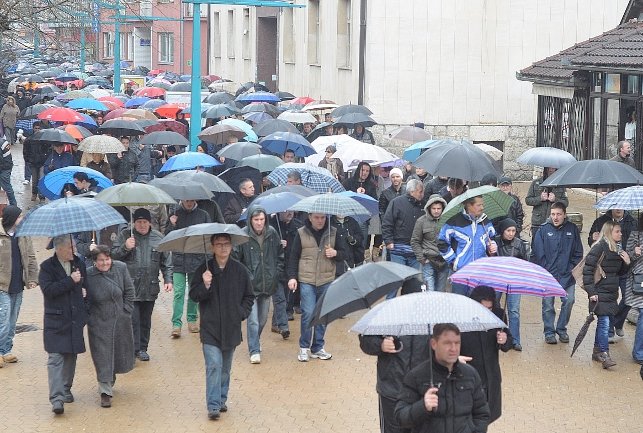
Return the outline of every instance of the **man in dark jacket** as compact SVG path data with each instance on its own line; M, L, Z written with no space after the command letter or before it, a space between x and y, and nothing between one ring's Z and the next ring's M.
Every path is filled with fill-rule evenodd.
M532 240L536 238L536 233L549 217L552 205L558 202L562 203L566 208L569 204L565 188L561 187L548 188L544 188L540 186L543 182L557 170L556 168L546 167L543 170L543 177L532 181L525 200L526 205L533 207L531 220Z
M239 193L230 198L223 211L224 221L229 224L236 224L243 211L247 209L256 196L255 195L255 190L253 180L246 178L239 183Z
M172 329L171 336L178 339L181 335L182 319L187 287L189 292L189 281L193 278L193 273L204 260L203 254L180 253L176 252L172 256L173 278L173 289L174 293L173 300ZM169 222L165 235L175 230L184 228L199 224L212 222L207 212L198 208L196 200L181 200L179 206L172 216L169 217ZM197 305L188 298L186 316L189 332L194 333L198 332L197 320L198 316L197 311Z
M336 262L336 276L338 277L345 273L348 268L352 268L363 263L365 250L363 242L363 235L359 224L353 217L336 216L332 216L330 221L331 227L334 227L338 230L337 235L343 239L349 251L345 261L341 263Z
M17 204L11 180L11 175L13 166L13 162L11 152L11 146L8 141L4 140L0 148L0 189L4 190L10 205L17 206Z
M363 161L358 164L352 177L348 178L343 184L346 190L355 192L367 195L377 200L377 184L373 175L373 169L369 163ZM369 238L368 232L370 223L370 218L359 225L362 232L362 242L364 249L367 246Z
M636 165L634 160L631 155L632 146L630 142L626 140L617 142L617 152L615 156L609 160L611 161L615 161L623 163L631 167L636 169Z
M250 314L254 299L251 277L243 265L230 257L232 249L232 241L228 234L214 234L210 240L214 258L203 264L198 268L190 285L190 298L199 304L200 320L200 340L203 346L206 374L206 400L209 418L213 420L219 419L220 413L228 410L226 403L228 395L232 362L235 349L241 342L241 324Z
M489 421L490 413L479 375L473 367L459 362L461 338L459 328L453 324L435 324L430 344L434 355L433 359L424 362L414 368L405 376L395 410L396 419L403 427L412 428L413 433L486 433ZM430 362L434 363L432 370L428 367Z
M133 227L128 226L120 232L112 247L112 258L126 263L131 276L134 281L135 292L134 307L132 319L135 353L139 360L148 362L150 358L147 352L150 336L152 314L156 300L160 291L159 284L159 271L163 273L164 285L164 290L168 292L172 291L172 254L158 251L158 246L163 237L161 233L151 228L151 214L149 210L140 207L133 214Z
M260 337L268 317L271 298L278 288L278 281L284 270L284 252L279 235L276 230L268 224L268 216L263 208L259 206L251 205L248 209L248 225L243 230L249 236L249 241L240 245L235 249L234 256L237 260L247 267L252 277L253 293L255 297L251 312L247 321L247 335L250 360L251 364L259 364L261 360L261 352ZM289 338L289 331L285 331L281 334L284 339Z
M121 137L121 142L123 145L123 150L121 153L113 154L108 154L108 161L111 167L113 176L113 180L115 184L120 184L129 182L133 182L137 179L139 171L138 149L134 146L130 146L130 141L129 137Z
M403 178L402 171L398 168L394 168L390 170L389 177L391 181L391 186L385 189L381 194L379 200L379 208L380 218L383 218L385 214L389 204L392 200L404 194L406 188L403 182Z
M48 157L48 153L52 150L50 144L45 142L37 142L33 141L33 134L25 140L23 147L23 155L25 162L30 167L32 179L31 185L32 195L31 199L34 201L38 198L38 184L43 173L43 167ZM36 121L33 125L33 133L35 134L42 130L42 124Z
M64 410L64 403L70 403L74 401L71 389L75 373L77 354L85 352L83 329L87 321L86 289L83 285L86 280L86 269L84 263L74 255L72 242L70 236L64 235L53 239L55 254L40 265L39 283L44 297L44 327L43 336L45 349L48 354L48 363L49 399L52 405L52 411L56 414L62 414Z
M499 187L501 191L502 191L514 199L514 201L511 206L508 213L507 217L511 218L516 224L517 236L522 232L524 220L524 211L519 197L512 193L512 180L507 176L502 176L499 181ZM498 227L494 225L494 227Z
M74 160L72 154L64 151L64 145L61 143L53 143L53 150L49 154L49 155L44 163L43 173L46 175L51 172L57 169L74 165Z
M299 309L299 292L289 290L287 286L287 276L285 270L280 277L280 284L284 293L283 299L277 291L273 297L274 308L272 324L272 332L281 333L285 330L289 329L287 322L294 320L294 309L296 304ZM304 225L297 212L287 211L289 212L281 212L271 219L271 226L279 232L281 237L281 242L285 252L284 259L284 264L288 263L292 244L297 234L297 230ZM282 302L285 302L286 323L281 316Z
M425 187L424 196L425 202L432 195L436 194L440 194L440 192L443 188L447 187L449 178L445 176L436 176L428 182L426 182Z
M567 328L575 298L575 280L571 273L572 269L583 259L583 248L578 229L575 225L566 219L566 206L562 203L558 202L551 205L550 218L541 226L533 240L533 261L550 272L566 291L568 296L561 298L561 309L555 329L554 326L555 315L554 304L554 297L547 297L542 299L542 315L544 323L545 343L550 344L557 344L556 333L562 343L569 343Z

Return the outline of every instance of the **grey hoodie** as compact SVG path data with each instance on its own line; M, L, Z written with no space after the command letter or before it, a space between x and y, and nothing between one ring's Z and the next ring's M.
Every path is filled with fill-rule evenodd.
M422 263L426 259L430 257L442 257L438 248L438 236L441 228L438 223L439 219L435 219L430 215L429 210L430 206L435 203L443 203L443 209L448 205L442 197L437 194L432 194L423 209L427 212L417 220L412 234L410 243L417 260Z

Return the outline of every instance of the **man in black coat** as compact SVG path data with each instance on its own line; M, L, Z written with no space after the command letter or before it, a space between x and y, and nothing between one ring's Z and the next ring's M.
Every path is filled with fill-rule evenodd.
M389 178L391 181L391 186L387 188L380 194L379 201L379 208L380 218L383 218L385 214L389 204L392 200L404 194L406 188L403 182L403 178L402 171L398 168L392 168L389 174Z
M51 151L51 147L50 143L42 142L34 142L32 135L26 139L23 145L23 156L26 164L28 164L31 171L32 179L31 189L32 193L31 201L35 201L38 197L38 184L43 174L43 166L48 157L48 153ZM42 126L41 122L35 122L33 125L33 134L35 134L42 130ZM44 196L40 196L43 200L44 200Z
M231 224L236 224L243 211L246 210L255 198L255 190L253 180L246 178L241 181L239 185L239 193L229 199L223 211L223 216L226 223Z
M251 275L243 265L230 257L232 250L232 241L228 234L214 234L210 240L214 258L203 264L198 268L190 285L189 295L192 300L199 303L200 320L200 338L203 348L206 371L206 390L208 417L212 420L219 419L220 413L228 410L226 403L229 389L232 360L235 349L241 342L241 324L250 314L254 301Z
M48 363L49 399L52 404L52 411L56 414L62 414L64 410L64 403L70 403L74 401L71 389L75 373L77 354L85 352L83 330L87 320L86 289L84 285L86 278L86 269L84 263L74 255L70 235L63 235L53 239L55 254L41 264L39 282L44 298L44 328L43 337L45 349L48 353Z

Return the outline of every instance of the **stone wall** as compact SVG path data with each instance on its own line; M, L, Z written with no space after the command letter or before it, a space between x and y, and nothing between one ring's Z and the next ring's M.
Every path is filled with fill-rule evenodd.
M536 146L536 128L532 125L469 125L431 125L424 128L436 139L448 138L457 139L467 139L472 141L491 142L504 142L503 167L503 173L515 180L532 180L533 167L517 164L515 159L528 149ZM409 145L402 145L389 141L387 133L401 125L377 125L370 128L375 137L377 143L383 147L401 157L404 150Z

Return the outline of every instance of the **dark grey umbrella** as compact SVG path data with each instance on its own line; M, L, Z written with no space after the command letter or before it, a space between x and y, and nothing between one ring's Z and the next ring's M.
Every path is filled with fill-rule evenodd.
M414 165L424 169L429 173L435 176L445 176L472 181L479 181L487 174L493 174L498 175L494 167L492 159L483 151L468 141L442 140L433 145L425 151L415 160Z
M420 270L393 262L378 262L376 263L368 263L349 270L330 284L328 288L317 303L313 313L312 326L320 325L326 325L335 320L355 311L369 308L382 297L401 286L405 280L419 274Z
M271 155L258 154L256 155L248 156L241 159L237 164L237 166L246 166L253 167L263 173L269 173L277 167L283 164L283 160L281 158Z
M274 117L278 116L280 114L280 110L275 106L271 104L267 103L260 102L258 103L253 103L245 106L241 111L244 114L252 112L264 112Z
M183 171L179 171L171 173L165 176L165 179L169 179L181 182L186 181L190 181L199 183L209 190L209 191L221 193L235 193L235 191L228 186L225 182L212 174L200 171L190 170Z
M31 142L42 143L49 143L74 144L78 144L78 141L65 131L57 129L50 129L52 128L42 130L34 134L30 138Z
M119 137L124 136L128 136L141 135L145 134L145 130L139 125L134 121L112 119L104 122L98 129L101 133L108 133L113 136Z
M363 114L367 116L373 114L371 110L366 107L362 105L346 104L348 105L343 105L336 108L331 112L331 118L338 118L344 115L352 113L356 113Z
M172 84L168 90L171 91L190 92L191 90L191 83L189 82L180 82Z
M570 357L573 357L574 353L575 353L585 337L591 324L595 319L595 314L594 314L596 307L598 304L596 301L593 308L590 313L586 318L585 322L581 328L574 342L573 348Z
M276 96L280 98L281 101L283 101L295 99L295 95L292 94L288 92L283 91L279 91L275 93Z
M202 118L209 118L214 119L224 117L231 116L240 112L237 108L227 104L215 104L202 114Z
M147 183L164 191L176 200L210 200L214 195L202 184L194 181L184 180L180 182L176 182L176 180L171 178L156 178Z
M564 150L550 147L535 147L527 150L516 159L516 162L527 165L533 165L543 167L561 168L576 162L576 158L572 155Z
M347 113L335 119L335 124L347 125L352 128L356 125L361 125L365 127L373 126L378 123L367 115L362 113Z
M217 154L218 156L228 158L237 161L239 161L244 158L250 156L261 154L261 148L258 144L247 142L236 142L238 143L233 143L226 146L221 150Z
M287 121L279 119L273 119L261 123L255 126L253 129L258 136L263 137L267 136L276 132L286 132L299 133L296 127L291 123Z
M257 198L264 197L268 195L280 193L285 192L291 192L304 197L308 197L319 194L319 193L313 190L302 185L282 185L269 189L258 196Z
M590 188L598 188L602 187L619 188L636 185L643 185L643 175L635 169L621 162L595 159L595 160L578 161L572 164L557 170L554 174L550 175L541 185L541 187L552 187L556 186Z
M38 114L47 109L55 106L51 104L36 104L25 108L20 114L19 119L36 119Z
M187 253L206 254L210 253L210 237L214 234L226 234L230 235L233 245L239 245L248 241L248 235L244 233L243 229L233 224L211 223L203 223L190 226L185 228L172 231L165 236L158 246L158 251L173 251Z
M171 145L185 147L190 145L190 142L182 135L176 132L172 131L156 131L145 135L141 141L142 144L151 145Z
M204 98L203 102L206 102L212 104L224 104L234 100L234 96L227 92L216 92L211 94Z

